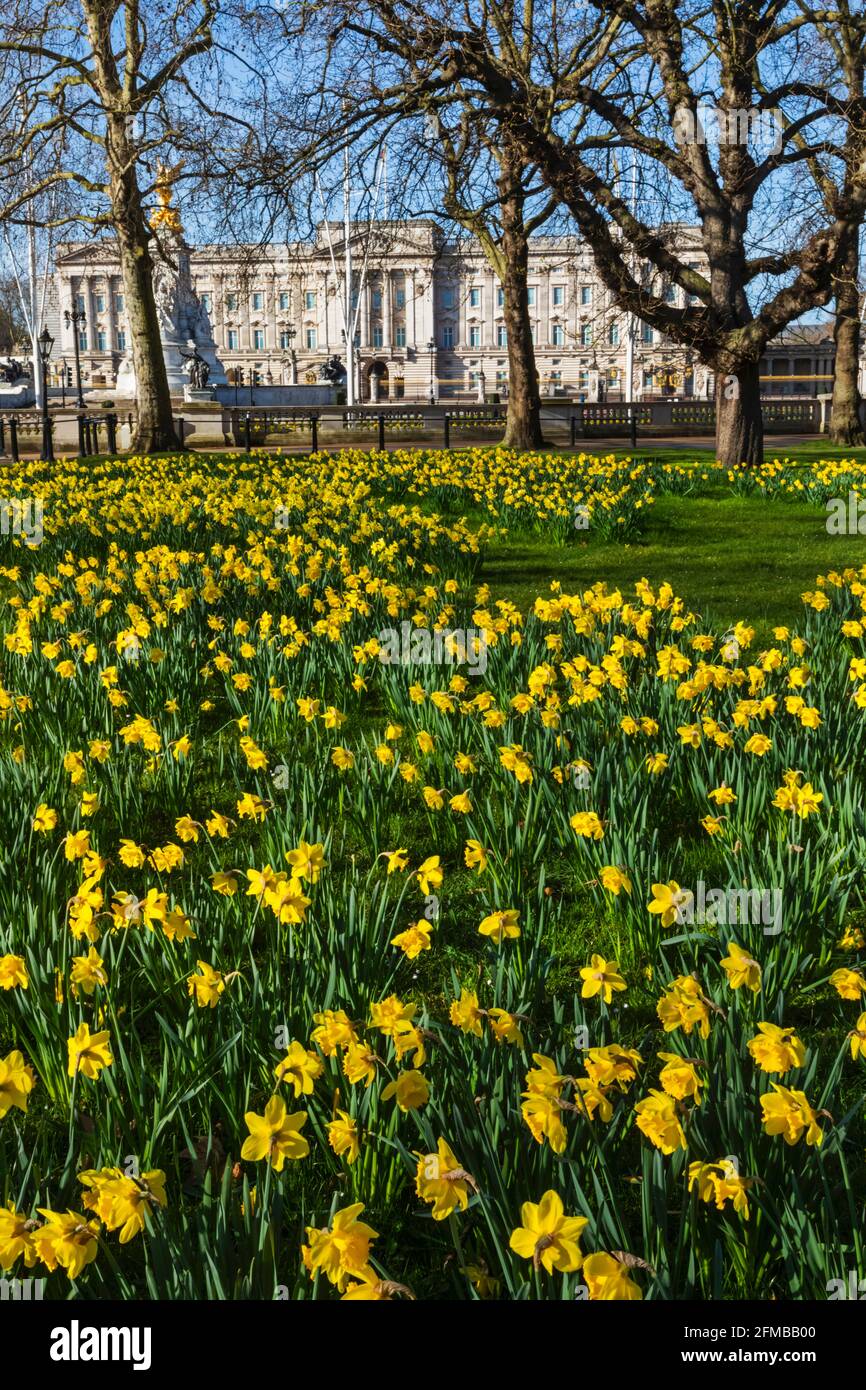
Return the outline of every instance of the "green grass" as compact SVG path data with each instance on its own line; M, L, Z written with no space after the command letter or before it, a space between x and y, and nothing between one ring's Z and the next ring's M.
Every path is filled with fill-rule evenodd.
M802 610L801 593L813 587L816 575L866 563L866 537L830 535L826 532L826 513L821 508L796 501L733 498L722 489L708 489L701 494L683 498L664 496L649 510L643 538L630 545L607 543L584 534L570 544L557 546L533 535L512 535L505 541L488 547L481 575L497 597L506 597L522 607L549 590L551 579L560 580L565 590L583 589L601 579L632 592L634 583L644 577L656 585L667 579L688 605L708 620L715 618L726 624L739 618L752 622L764 636L776 624L795 625Z
M593 440L587 440L573 450L569 449L562 452L604 457L614 452L619 457L629 454L636 459L646 460L653 459L664 464L675 464L685 468L694 464L707 465L717 461L714 449L697 439L677 448L654 448L651 440L639 438L637 448L632 452L625 440L617 440L615 444L603 444ZM860 462L866 461L866 448L848 448L831 445L820 438L808 443L793 443L784 435L771 435L764 440L764 463L787 460L792 464L806 464L821 460L855 459Z

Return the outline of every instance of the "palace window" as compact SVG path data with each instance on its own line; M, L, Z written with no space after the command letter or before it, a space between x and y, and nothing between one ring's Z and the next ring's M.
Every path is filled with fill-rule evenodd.
M115 310L118 315L123 313L125 309L125 297L123 293L117 293L115 296Z
M592 324L585 324L581 326L580 333L580 342L582 346L591 346L592 342Z
M126 334L124 330L118 330L116 337L117 339L117 350L120 352L125 352L126 348Z
M279 293L279 309L282 311L288 311L290 302L289 298L289 294L286 290Z
M529 307L534 307L536 303L536 286L529 286L527 289L527 303Z
M503 348L507 346L507 328L503 325L498 325L496 332L496 340L497 346Z
M552 337L551 341L554 346L565 346L565 330L563 325L559 324L554 324L552 330Z
M253 343L252 345L255 350L262 351L265 349L265 333L263 329L255 329L253 333Z
M317 292L314 290L305 292L305 308L308 310L315 310L317 303Z
M236 311L238 306L238 297L236 292L228 292L226 296L226 309L231 312Z
M453 347L454 343L454 327L449 325L442 328L442 346L449 349Z
M238 331L235 329L228 329L227 334L227 348L231 350L237 350L239 345L238 338Z
M618 323L613 323L609 326L608 333L608 342L610 346L615 347L619 346L620 338L620 328Z
M469 307L477 308L481 306L481 288L476 286L470 287L469 296Z
M395 347L400 348L405 348L406 344L406 329L404 325L398 325L395 329Z
M374 324L372 331L372 346L376 348L381 348L383 344L383 329L381 324Z
M481 348L481 330L479 326L472 326L469 330L469 346L475 348Z
M305 342L307 350L315 351L317 348L317 329L314 327L307 327L305 334Z
M252 309L255 311L261 311L264 306L264 296L262 292L254 292L252 295Z
M559 285L552 287L552 303L554 307L562 307L565 302L565 286Z

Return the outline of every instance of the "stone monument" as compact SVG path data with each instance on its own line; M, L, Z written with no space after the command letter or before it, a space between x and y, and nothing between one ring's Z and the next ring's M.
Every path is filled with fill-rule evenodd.
M165 256L159 255L154 264L153 286L169 388L174 393L182 393L186 401L211 401L216 398L212 386L228 385L225 372L218 358L208 313L192 288L189 248L185 241L179 212L172 202L173 184L182 165L169 169L160 164L157 175L156 188L159 206L150 216L150 226L159 233ZM134 397L136 393L133 356L129 352L121 362L115 388L118 395Z
M31 368L13 357L0 357L0 409L21 408L33 405L35 400Z

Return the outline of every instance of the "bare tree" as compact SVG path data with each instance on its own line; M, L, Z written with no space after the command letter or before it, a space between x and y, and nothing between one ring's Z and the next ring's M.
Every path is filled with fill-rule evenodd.
M416 80L445 89L460 82L471 99L495 118L502 136L531 161L572 216L594 255L599 276L617 303L667 337L693 351L715 374L717 386L717 454L729 464L762 460L759 360L769 341L789 323L831 300L844 248L866 207L866 130L849 125L852 150L850 183L844 200L813 230L785 224L785 189L793 169L833 147L822 133L822 120L844 117L843 104L834 93L803 80L797 68L799 28L786 26L787 0L710 0L706 7L690 0L594 0L599 15L618 20L643 49L645 87L604 88L595 67L575 70L570 63L570 33L585 20L578 0L529 5L535 37L530 56L500 38L499 14L521 23L509 0L485 0L458 8L444 0L370 0L361 7L347 1L345 23L389 53L408 28L414 34ZM660 195L654 217L636 212L605 168L605 155L629 147L645 171L657 170ZM684 260L677 246L679 226L696 220L707 272ZM591 115L596 136L573 141L568 113L578 108ZM716 119L716 138L708 137L703 112L709 96ZM761 151L754 131L772 136ZM661 215L671 205L682 209L676 217ZM777 108L788 112L786 122L775 122Z
M33 200L55 184L70 183L78 192L75 214L63 213L64 220L86 226L91 234L109 231L116 238L124 285L138 398L137 450L177 447L152 281L155 236L148 223L147 205L155 180L140 181L143 161L169 146L176 122L171 99L188 99L190 64L211 47L217 0L171 0L166 4L143 4L138 0L6 0L0 22L0 219L23 221L34 216ZM55 161L58 133L63 133L63 162ZM142 118L149 114L151 135L142 135ZM25 169L37 175L22 181Z

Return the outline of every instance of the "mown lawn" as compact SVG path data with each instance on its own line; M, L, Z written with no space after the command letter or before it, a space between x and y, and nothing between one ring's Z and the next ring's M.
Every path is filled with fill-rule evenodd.
M543 537L511 534L506 541L488 547L482 574L497 597L507 597L523 608L556 579L566 588L586 588L601 579L630 591L643 576L654 586L666 579L690 607L706 618L728 623L742 617L766 636L774 624L795 625L802 609L801 596L821 573L866 563L866 536L831 536L826 529L826 514L821 508L796 501L734 498L722 488L709 488L687 497L661 496L648 512L645 533L637 543L622 545L594 539L590 533L577 533L572 543L556 546Z

